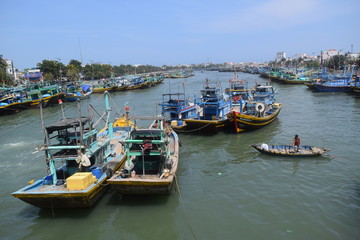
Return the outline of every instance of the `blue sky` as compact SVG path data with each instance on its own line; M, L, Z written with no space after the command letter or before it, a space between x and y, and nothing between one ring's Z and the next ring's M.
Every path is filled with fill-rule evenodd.
M285 51L290 57L298 53L319 54L321 50L335 49L350 52L352 43L354 52L360 51L360 0L354 0L209 0L205 1L187 0L96 0L0 0L0 54L14 61L15 67L21 69L34 67L44 59L55 60L59 57L65 65L72 59L82 60L84 65L92 61L115 65L126 64L172 65L211 62L219 63L228 62L253 61L263 62L274 59L276 52Z

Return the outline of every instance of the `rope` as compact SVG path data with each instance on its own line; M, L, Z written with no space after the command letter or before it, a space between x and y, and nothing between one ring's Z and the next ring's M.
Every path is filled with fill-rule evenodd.
M116 103L112 98L110 94L109 93L109 98L111 102L115 107L119 114L120 115L122 111L117 105Z
M198 131L206 127L212 123L209 123L199 128L187 131L176 130L176 132L185 133Z
M197 240L198 239L192 226L185 211L185 207L183 202L182 197L178 183L176 174L174 173L175 180L177 192L178 192L179 199L183 212L184 215L187 223L189 227L194 238L195 239Z

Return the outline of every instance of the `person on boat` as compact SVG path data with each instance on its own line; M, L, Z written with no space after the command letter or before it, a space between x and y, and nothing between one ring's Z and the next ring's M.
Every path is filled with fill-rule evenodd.
M299 136L297 135L296 134L293 140L292 146L298 148L300 147L301 141Z

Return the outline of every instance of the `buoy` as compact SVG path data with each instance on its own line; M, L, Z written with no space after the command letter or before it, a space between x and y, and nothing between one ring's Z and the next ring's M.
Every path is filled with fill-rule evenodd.
M59 99L58 102L60 104L62 104L63 103L61 99Z

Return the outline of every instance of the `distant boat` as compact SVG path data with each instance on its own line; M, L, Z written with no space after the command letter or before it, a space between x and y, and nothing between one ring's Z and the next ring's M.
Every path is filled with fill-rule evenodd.
M125 147L126 156L126 160L121 167L108 181L108 182L113 189L122 194L134 195L157 194L169 194L175 179L178 166L179 156L179 140L177 134L170 128L165 126L164 117L158 117L142 118L133 118L136 120L143 119L147 120L154 119L149 128L135 128L131 131L130 136L126 140L122 141Z
M80 89L75 86L75 85L72 84L65 87L64 100L68 102L73 102L78 100L82 100L88 98L92 92L91 86L89 85L82 85Z
M357 94L360 94L360 76L358 76L360 75L356 76L353 87L352 86L352 91Z
M27 92L27 94L32 101L30 105L32 107L39 107L42 103L42 107L46 107L58 104L59 100L63 98L63 93L58 85L52 85L48 86L42 86L37 89L31 90Z
M344 68L344 72L342 76L334 76L334 78L320 81L313 84L312 87L315 91L326 92L350 92L352 89L352 76L354 68L354 66L353 65L350 74L346 75L346 65Z
M32 101L28 99L25 98L23 92L19 91L14 91L12 90L5 94L0 97L0 116L12 114L16 113L22 110L26 110L30 108Z
M120 137L112 142L110 141L114 138L112 128L108 131L99 133L96 129L91 119L87 117L66 118L59 121L44 128L45 136L45 144L37 148L46 152L45 153L46 164L49 174L38 180L31 180L27 186L11 194L15 197L29 204L42 208L81 208L93 206L98 199L102 196L106 189L106 179L110 176L113 171L116 171L125 159L119 141L126 137L126 131L119 132L115 135ZM106 101L108 102L108 93L105 93ZM109 107L105 113L110 114Z
M330 150L328 149L311 146L305 146L295 147L288 145L269 145L264 143L262 144L252 144L251 146L260 152L265 154L277 156L296 157L306 157L319 156Z
M231 112L227 114L229 120L227 126L228 128L232 129L236 132L239 132L253 130L261 128L269 124L275 120L280 112L282 105L279 103L275 103L275 91L273 87L269 85L260 85L262 84L256 86L252 93L254 98L243 102L242 100L239 105L234 105Z

